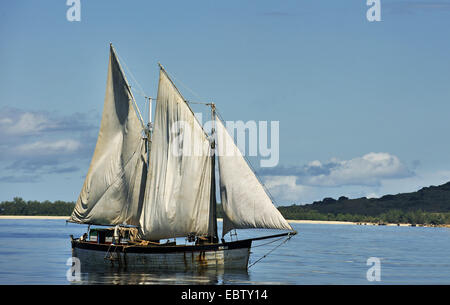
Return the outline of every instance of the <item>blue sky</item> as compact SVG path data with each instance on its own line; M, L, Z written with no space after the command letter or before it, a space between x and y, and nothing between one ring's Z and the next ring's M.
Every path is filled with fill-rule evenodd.
M365 0L333 1L131 1L81 0L81 22L68 22L66 1L41 1L18 0L0 2L0 184L0 200L11 200L15 195L30 200L77 200L95 144L104 98L109 47L109 41L114 44L121 58L148 95L157 95L158 60L166 67L187 99L214 101L223 117L228 120L280 121L280 159L278 167L257 169L278 204L307 203L327 197L377 197L385 194L412 191L424 186L440 184L450 180L450 44L450 1L381 1L381 22L370 22L365 18L368 7ZM145 113L144 100L137 94L137 102ZM133 87L139 86L129 77Z

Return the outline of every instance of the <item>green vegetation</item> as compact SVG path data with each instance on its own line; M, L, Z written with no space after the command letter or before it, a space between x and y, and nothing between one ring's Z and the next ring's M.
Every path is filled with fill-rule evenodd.
M363 198L352 199L342 196L338 199L328 198L310 204L300 205L282 206L278 208L285 218L294 220L317 220L386 223L404 223L434 225L450 224L450 182L439 186L432 186L423 188L416 192L393 195L386 195L380 198ZM21 198L16 197L11 201L0 202L0 215L25 215L48 216L70 216L74 207L74 202L57 201L53 202L25 201ZM220 219L224 216L221 204L217 204L217 215Z
M416 192L393 195L386 195L380 198L373 198L369 199L365 197L354 199L349 199L342 196L338 200L331 198L326 198L320 201L305 205L295 205L279 207L280 211L286 219L321 220L382 223L405 223L435 225L450 224L450 182L439 186L432 186L423 188Z
M36 201L24 201L21 197L16 197L11 201L4 201L0 203L0 215L18 215L41 216L70 216L74 207L74 202L55 201L55 202L46 201L42 202Z

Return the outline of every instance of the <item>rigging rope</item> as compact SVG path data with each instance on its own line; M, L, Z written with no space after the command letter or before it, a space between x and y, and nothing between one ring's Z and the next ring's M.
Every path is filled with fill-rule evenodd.
M134 90L139 94L143 96L145 98L149 97L148 96L145 92L143 88L134 76L132 72L131 72L123 59L119 55L117 51L116 54L119 58L120 61L123 65L133 80L139 88L137 89L139 90L134 89L134 87L132 87L132 90Z
M171 73L169 74L164 68L164 71L168 74L170 78L174 79L178 83L189 91L194 95L201 100L206 100L198 94L182 82L178 79ZM200 103L190 102L188 103L202 104L204 103ZM187 100L186 102L188 102Z
M270 241L266 243L261 244L256 246L251 247L254 248L255 248L267 245L278 241L283 239L285 237L280 237L280 238Z
M126 81L129 88L132 96L132 101L133 99L135 109L138 114L140 120L143 128L145 128L145 124L143 119L139 108L132 92L131 91L133 91L141 95L146 99L147 99L147 95L142 87L132 73L128 67L125 62L120 56L115 48L114 47L114 52L118 59L120 63L120 65L124 66L128 73L139 88L139 90L137 90L129 84L127 80ZM123 71L122 72L125 74Z
M282 245L292 238L293 235L288 235L286 239L281 243L268 252L263 256L254 262L250 265L249 265L248 269L250 268L267 256ZM258 246L254 246L253 248L257 247ZM275 240L277 241L280 239ZM266 244L268 244L267 242ZM262 246L261 244L260 246Z
M192 104L200 104L202 105L211 106L211 103L202 102L198 102L190 101L186 100L187 103Z

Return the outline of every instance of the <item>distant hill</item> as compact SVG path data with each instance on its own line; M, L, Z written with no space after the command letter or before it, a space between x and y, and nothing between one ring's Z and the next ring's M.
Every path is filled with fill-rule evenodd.
M288 219L332 220L363 222L378 222L401 223L426 224L450 224L450 182L437 186L425 187L415 192L392 195L386 195L380 198L369 198L364 197L355 199L349 199L343 196L337 199L328 198L305 205L295 205L279 207L280 212Z

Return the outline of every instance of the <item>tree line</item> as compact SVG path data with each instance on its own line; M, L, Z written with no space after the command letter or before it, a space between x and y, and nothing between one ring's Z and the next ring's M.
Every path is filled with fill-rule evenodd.
M14 197L12 201L4 201L0 203L0 215L15 215L38 216L70 216L73 210L75 203L73 202L67 202L58 200L53 202L47 201L40 202L38 201L26 201L19 197Z
M428 212L421 210L410 211L406 212L395 209L376 215L371 216L362 214L340 213L323 213L299 206L290 206L286 207L279 207L281 214L287 219L313 220L334 221L344 221L366 223L380 223L378 224L394 223L401 224L401 223L429 225L439 225L450 224L450 213Z

